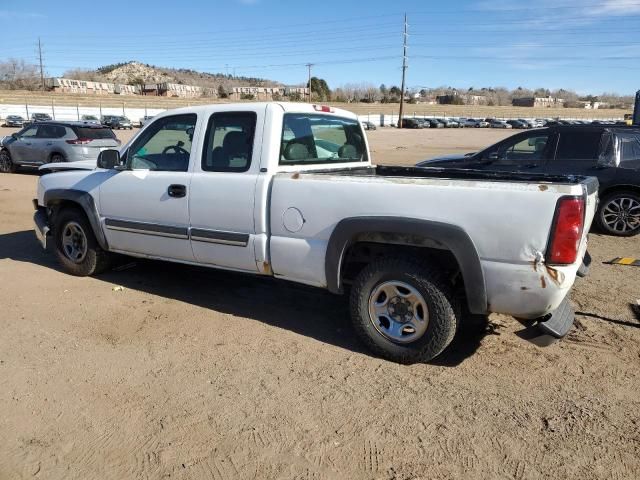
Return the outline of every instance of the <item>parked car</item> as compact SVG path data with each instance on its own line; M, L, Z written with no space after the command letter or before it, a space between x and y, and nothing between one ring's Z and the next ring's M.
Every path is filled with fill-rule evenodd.
M526 127L527 128L536 128L537 125L535 121L527 119L521 118L517 120L523 123Z
M24 126L25 120L23 117L16 115L8 115L5 119L4 126L7 127L22 127Z
M92 160L94 164L101 150L118 147L120 143L116 138L112 130L95 124L82 122L39 122L28 126L18 132L4 138L0 144L0 172L14 172L18 167L25 166L35 167L47 163L72 162L87 160Z
M362 124L365 130L376 130L376 126L374 123L367 121L363 121Z
M114 115L102 115L100 119L100 123L104 126L111 128L112 120L112 119L117 116Z
M442 123L445 128L459 128L460 124L451 119L447 118L437 118L436 120L441 123Z
M425 119L425 122L429 124L429 128L444 128L444 124L437 120L437 119L432 118L429 118Z
M121 150L102 151L95 166L69 170L40 176L34 218L36 233L44 248L50 242L64 270L76 276L91 275L107 269L112 253L173 261L279 278L342 293L349 284L352 326L368 347L381 356L399 362L427 361L439 355L451 342L459 324L458 301L473 313L499 312L530 320L543 331L561 338L570 329L574 315L566 298L586 255L587 235L597 201L597 180L575 176L551 176L531 180L526 174L465 172L443 175L442 170L371 165L365 135L355 114L328 106L274 102L196 106L161 113Z
M529 128L527 124L519 120L507 120L506 123L510 125L514 129L524 129Z
M511 129L513 125L511 125L506 122L501 120L493 119L489 124L491 128Z
M402 122L402 128L411 129L418 129L423 128L422 124L416 119L414 118L404 118Z
M420 162L417 166L442 167L463 169L592 176L598 177L600 201L595 223L606 233L619 236L630 236L640 233L640 127L572 125L548 127L514 135L477 153L442 157Z
M127 117L123 116L115 116L117 117L112 117L110 120L110 125L112 129L128 129L132 130L133 126L131 122Z
M33 113L31 116L31 123L33 123L49 121L53 120L51 116L49 114L45 113Z
M147 124L150 120L154 118L154 116L150 116L148 115L143 117L142 117L139 122L140 123L140 127L142 127Z
M100 124L100 121L96 116L92 115L82 115L81 120L81 121L86 122L98 124Z

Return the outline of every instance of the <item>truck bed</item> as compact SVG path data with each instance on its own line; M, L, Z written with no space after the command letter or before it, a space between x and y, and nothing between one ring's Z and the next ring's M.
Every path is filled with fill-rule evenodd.
M460 169L429 167L411 167L378 165L369 167L332 170L328 169L315 171L312 173L338 175L370 176L391 177L424 178L433 178L478 181L478 180L527 183L553 183L574 185L584 183L597 186L597 181L591 177L572 175L528 174L526 173Z

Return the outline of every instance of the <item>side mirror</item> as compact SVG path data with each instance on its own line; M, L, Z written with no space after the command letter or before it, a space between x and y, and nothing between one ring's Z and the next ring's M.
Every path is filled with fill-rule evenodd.
M120 154L118 150L109 149L100 152L98 156L97 163L97 167L105 169L113 169L121 165L121 161Z
M14 133L11 134L11 137L17 140L19 138L18 134L14 132Z
M489 154L488 159L491 160L498 160L500 158L498 152L493 152Z

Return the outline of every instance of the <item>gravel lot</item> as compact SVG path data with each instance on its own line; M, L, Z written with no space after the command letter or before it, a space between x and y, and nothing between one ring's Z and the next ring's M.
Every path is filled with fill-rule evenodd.
M345 299L321 291L282 282L162 263L144 262L94 278L78 278L63 274L50 253L42 252L31 230L36 174L0 174L0 296L2 333L0 345L0 478L86 479L205 478L388 479L509 478L636 479L640 470L640 317L631 307L640 297L640 267L603 265L603 261L619 256L640 257L639 238L617 239L592 233L589 247L594 260L590 276L578 281L571 297L578 313L576 326L566 339L541 348L516 335L524 327L511 318L498 315L467 322L451 349L433 364L401 366L372 357L359 345L349 326ZM382 129L368 135L377 163L411 164L435 154L473 150L502 138L511 132L470 130L417 131Z

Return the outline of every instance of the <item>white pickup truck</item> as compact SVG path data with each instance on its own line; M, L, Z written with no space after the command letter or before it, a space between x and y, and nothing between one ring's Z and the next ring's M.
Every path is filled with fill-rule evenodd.
M475 314L499 312L534 321L548 333L561 338L573 324L573 313L566 298L577 276L584 269L587 235L597 203L597 180L590 178L379 166L372 165L366 136L355 114L325 106L290 103L248 103L189 107L159 114L119 151L103 150L96 165L47 165L48 170L65 170L44 175L39 179L35 216L36 232L45 249L49 235L62 266L73 275L93 275L108 267L111 252L275 277L327 289L337 294L350 290L352 322L357 333L372 350L386 358L402 362L429 361L449 346L459 325L462 307Z

